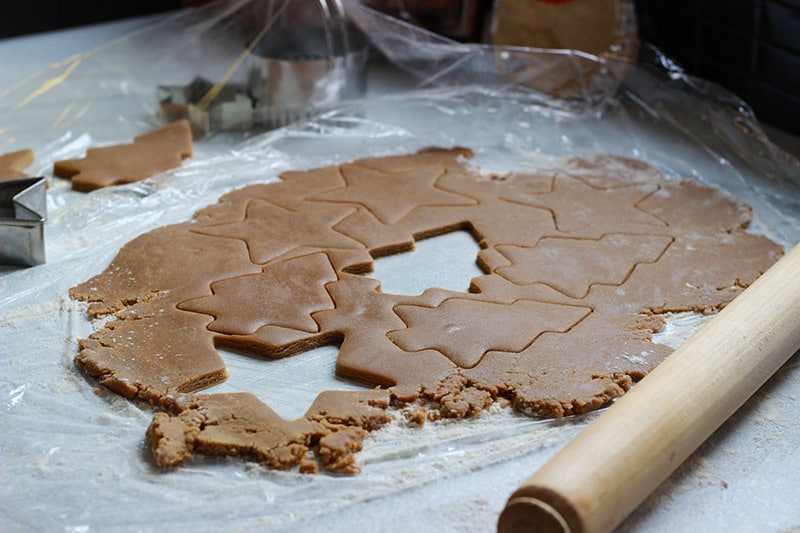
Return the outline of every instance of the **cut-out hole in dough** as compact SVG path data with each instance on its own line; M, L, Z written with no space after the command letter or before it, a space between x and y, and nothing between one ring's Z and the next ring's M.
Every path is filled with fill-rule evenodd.
M335 376L335 368L339 350L337 346L324 346L277 360L261 358L222 349L218 350L225 363L229 376L226 381L202 392L208 393L251 392L282 417L288 420L294 420L303 416L320 392L335 390L352 391L365 390L369 388Z
M657 343L664 344L674 349L679 347L704 324L717 313L705 314L689 311L688 312L668 313L663 315L666 320L666 324L662 330L653 334L652 342Z
M434 287L456 291L467 292L472 278L484 274L477 265L476 260L480 247L469 232L461 230L417 241L413 251L378 258L374 262L374 271L368 275L381 281L381 292L392 294L419 295L429 288Z

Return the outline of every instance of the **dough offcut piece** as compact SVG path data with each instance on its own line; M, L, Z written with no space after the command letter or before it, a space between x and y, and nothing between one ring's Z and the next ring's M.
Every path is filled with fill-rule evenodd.
M57 161L54 165L54 176L71 179L73 190L85 192L108 186L139 181L165 171L181 166L183 158L191 157L193 150L191 128L187 120L179 120L163 127L135 137L133 143L88 149L85 158Z
M17 151L0 155L0 181L23 178L28 176L22 171L33 163L34 159L33 151L28 149Z

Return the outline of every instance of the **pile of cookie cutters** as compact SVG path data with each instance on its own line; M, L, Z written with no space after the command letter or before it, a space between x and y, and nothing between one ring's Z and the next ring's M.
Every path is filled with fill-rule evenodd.
M224 76L214 83L199 76L187 85L158 85L158 95L162 112L169 121L186 118L191 122L194 138L203 138L218 130L278 128L325 110L342 101L362 96L366 91L369 42L348 18L342 0L266 0L253 3L261 14L260 30L255 37L247 36L240 56L235 58ZM236 72L240 67L245 79L234 81ZM245 33L232 37L245 40Z
M28 267L45 263L44 226L47 212L46 197L46 179L42 177L32 177L0 181L0 265L7 266Z

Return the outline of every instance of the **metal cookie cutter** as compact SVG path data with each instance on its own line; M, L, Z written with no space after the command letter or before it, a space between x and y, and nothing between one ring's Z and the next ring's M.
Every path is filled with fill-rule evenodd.
M0 182L0 264L27 267L45 263L44 228L46 213L46 180L42 177L9 180Z
M195 138L203 138L218 130L277 128L329 109L341 101L362 96L366 92L369 40L347 17L342 0L266 0L253 3L256 15L254 22L260 30L255 36L249 36L255 27L241 28L241 38L250 37L241 53L222 77L214 83L199 77L186 86L159 85L158 91L162 114L169 120L189 118ZM233 78L241 65L245 65L244 80Z
M366 90L366 69L369 52L368 39L348 20L342 0L319 0L315 2L292 0L272 0L268 5L266 18L271 26L254 48L251 55L248 83L248 93L253 100L257 122L272 127L279 127L326 109L341 101L363 95Z

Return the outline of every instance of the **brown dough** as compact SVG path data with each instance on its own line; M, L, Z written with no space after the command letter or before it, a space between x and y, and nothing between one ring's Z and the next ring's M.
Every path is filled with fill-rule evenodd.
M181 167L182 159L192 156L193 150L191 129L188 120L180 120L136 137L133 143L88 149L85 158L59 161L55 162L53 171L55 176L71 179L73 190L86 192L111 185L136 182L173 168Z
M429 150L413 155L366 159L309 171L284 173L276 183L254 185L230 193L196 214L194 221L154 230L126 245L105 272L72 289L72 297L89 302L92 317L116 312L116 318L81 342L77 365L125 397L143 399L167 411L156 415L148 432L157 462L174 466L196 454L236 455L282 469L356 471L355 455L368 432L388 422L388 406L407 406L414 420L473 416L498 400L534 416L557 417L595 410L625 392L670 353L670 348L652 342L652 334L664 326L663 311L712 311L723 307L778 259L783 250L767 238L744 232L752 216L749 207L722 191L691 181L670 181L644 162L609 156L568 160L562 168L499 177L477 174L465 164L469 149ZM215 345L270 358L287 357L327 343L339 346L336 374L379 389L322 393L304 417L287 422L250 394L199 394L195 392L226 378ZM486 274L473 279L469 294L432 288L417 296L383 294L376 279L355 274L371 270L373 257L412 249L415 240L456 230L468 230L482 246L476 260Z
M34 155L31 149L26 149L0 155L0 181L16 179L27 177L27 174L23 173L24 169L32 164L34 160Z
M306 454L312 449L325 468L346 473L358 472L354 454L361 450L366 431L379 428L391 420L385 411L389 404L389 391L376 390L364 393L330 392L322 393L302 418L292 421L282 419L250 393L233 393L179 398L176 404L181 411L174 417L158 412L148 430L148 436L154 444L153 451L156 459L161 465L173 466L179 464L193 453L209 455L237 455L263 463L273 468L284 469L304 463ZM310 471L317 471L313 466L303 465Z

